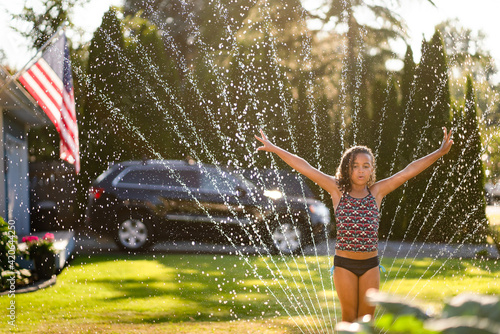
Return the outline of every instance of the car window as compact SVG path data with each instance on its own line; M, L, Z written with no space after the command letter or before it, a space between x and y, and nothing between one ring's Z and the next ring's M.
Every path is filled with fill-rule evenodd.
M242 175L238 174L231 175L237 179L236 183L243 185L248 189L251 190L256 189L256 187L254 183Z
M172 172L168 170L148 169L138 169L136 170L132 170L127 173L121 178L120 183L136 184L156 186L173 187L183 187L183 182L187 187L194 188L199 188L199 180L198 173L193 170L176 170Z
M314 198L314 195L305 182L304 178L299 175L293 173L289 173L284 171L268 170L257 171L251 170L246 170L243 175L253 181L258 186L262 186L268 190L281 190L281 186L286 196L303 197L302 190L303 189L305 197L310 198Z
M222 170L221 171L209 169L201 171L201 181L200 188L207 191L219 192L229 194L236 194L236 189L239 183L236 179L227 172Z
M280 175L282 177L281 182L281 186L283 187L284 191L288 196L292 196L301 197L303 196L302 191L304 191L305 197L311 198L315 196L305 182L305 180L298 175L292 174L286 174L284 173ZM275 188L279 188L279 183L276 177L273 179L271 176L269 179L269 186L274 185Z

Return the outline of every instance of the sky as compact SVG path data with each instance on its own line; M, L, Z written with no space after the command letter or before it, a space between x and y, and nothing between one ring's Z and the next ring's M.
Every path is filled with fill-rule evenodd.
M448 19L458 18L461 25L474 31L482 30L487 36L483 46L494 58L497 66L500 70L500 44L498 40L500 0L433 0L437 7L433 7L427 0L400 0L402 7L394 7L395 12L401 16L407 25L410 38L408 42L412 47L417 63L420 58L420 50L422 39L430 40L436 25ZM7 64L11 67L19 69L28 62L36 52L28 49L28 41L23 40L21 36L9 27L11 20L10 13L19 13L22 9L24 2L20 0L14 1L0 0L0 32L1 40L0 47L4 52L6 57L0 61L3 65ZM101 23L102 14L112 5L120 6L124 0L90 0L87 4L74 10L73 21L76 26L81 28L86 32L81 36L74 36L68 35L73 41L86 42L90 40L94 31ZM406 49L404 42L394 45L399 54L403 55ZM500 73L493 78L494 83L500 82ZM36 0L28 0L28 3L36 3Z

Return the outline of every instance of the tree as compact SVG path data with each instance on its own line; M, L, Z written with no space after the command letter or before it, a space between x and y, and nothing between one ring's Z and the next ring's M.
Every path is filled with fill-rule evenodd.
M102 22L94 34L89 50L88 73L90 81L89 94L84 117L88 129L86 154L89 156L82 160L82 166L85 160L87 165L85 169L89 172L89 177L94 178L106 169L108 164L129 158L131 153L136 151L132 136L128 135L122 125L120 116L125 111L127 94L125 76L127 67L122 58L125 52L125 46L122 22L118 19L116 9L112 8L104 14Z
M230 39L222 38L228 33L233 33L239 29L247 16L248 11L255 5L257 1L247 0L235 2L227 1L214 2L201 0L188 2L177 0L124 0L124 15L133 15L137 14L151 22L164 32L164 38L171 38L176 47L185 58L185 61L189 63L205 51L205 47L213 47L219 49L228 47L231 43ZM168 52L173 50L165 50Z
M29 32L22 30L13 26L12 27L24 37L31 40L35 49L39 49L58 29L63 23L67 22L71 27L71 12L74 7L83 4L89 0L43 0L35 6L24 5L21 14L12 14L15 23L16 20L27 22L30 26ZM42 12L39 12L38 8L42 8Z
M423 42L421 60L416 69L416 74L413 98L409 106L407 124L405 135L409 139L406 144L409 154L410 162L435 150L437 145L441 143L443 132L442 127L450 128L451 120L451 103L449 91L447 60L440 33L437 30L429 42ZM441 231L447 227L447 222L440 217L450 191L450 185L447 181L447 169L442 167L445 157L413 179L408 182L408 188L405 192L405 217L410 220L408 225L411 229L410 233L423 240L429 239L433 240L440 239L443 235Z
M489 156L485 162L489 165L487 169L492 182L496 182L499 174L497 171L500 161L497 157L497 151L494 147L499 140L494 138L499 137L496 132L499 114L497 105L498 93L498 87L496 88L492 85L490 79L498 70L489 51L485 49L484 44L485 35L481 30L477 31L464 27L456 19L443 22L436 27L442 33L447 54L450 60L449 74L451 79L451 95L458 105L462 105L465 103L464 99L466 95L464 81L467 76L471 76L474 82L474 92L478 116L481 120L479 126L483 135L483 146L486 145L490 146L487 153Z
M449 60L450 75L460 79L468 75L472 76L475 82L479 82L484 80L489 81L491 77L497 71L494 60L489 51L485 50L483 43L486 35L480 30L476 32L468 28L461 26L457 19L444 21L435 27L440 31L443 37L444 44ZM457 100L463 97L465 94L461 96L456 96ZM463 94L463 91L459 93Z
M483 151L477 118L477 110L473 82L470 76L467 79L465 91L465 103L463 107L462 121L459 130L461 134L459 141L460 155L458 161L458 181L455 195L457 195L456 211L461 214L461 219L457 220L461 224L458 226L459 240L467 239L476 242L484 242L487 231L487 220L485 214L486 206L484 189L485 183L485 176L482 158Z
M393 77L386 82L380 80L373 92L374 109L376 113L375 122L378 128L376 133L378 138L374 152L376 156L377 164L376 168L377 179L385 179L401 169L399 164L401 160L400 156L401 148L398 144L399 137L401 132L403 116L402 108L399 101L399 93L396 81ZM387 235L391 229L395 237L401 238L404 230L400 225L405 221L401 219L396 219L401 198L403 195L402 188L400 187L388 195L383 202L381 209L382 213L380 225L380 234L383 236Z
M124 33L129 37L125 39L125 51L124 55L128 64L128 68L123 79L127 82L125 89L128 93L123 102L126 106L123 111L128 120L143 134L150 148L141 147L137 155L142 155L142 157L155 158L154 151L165 158L174 159L182 158L184 152L177 147L178 137L173 129L174 125L183 122L177 117L178 113L174 101L179 98L180 82L179 74L174 60L167 55L163 41L157 27L148 21L137 16L125 18L123 22L124 26Z
M355 75L359 60L359 56L366 57L369 53L362 50L371 49L378 50L378 53L385 51L388 45L384 44L390 39L404 36L404 31L402 23L391 10L386 7L375 5L371 5L363 0L346 1L340 0L332 0L329 4L329 8L325 14L325 22L332 20L336 20L336 25L347 25L347 31L346 35L347 43L346 54L347 90L352 93L356 86L356 79ZM362 10L367 10L377 19L383 22L380 27L368 24L363 24L358 18Z
M399 106L394 105L396 112L385 119L382 132L384 140L379 149L381 155L379 159L380 170L378 178L387 177L405 168L413 159L413 149L416 144L416 138L408 134L416 129L415 123L419 115L414 112L416 76L416 64L414 63L412 50L409 45L405 55L403 68L399 74L401 95ZM388 195L384 201L382 207L382 214L380 226L380 235L392 238L401 239L406 236L408 227L412 219L412 215L406 210L408 198L408 182ZM391 146L395 149L386 151L385 146L387 145Z

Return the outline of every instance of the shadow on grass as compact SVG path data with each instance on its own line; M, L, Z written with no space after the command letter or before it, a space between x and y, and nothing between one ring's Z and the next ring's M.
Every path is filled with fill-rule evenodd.
M282 327L288 327L287 332L311 330L322 324L334 321L335 313L339 316L338 301L335 305L327 257L309 258L263 258L254 256L245 258L247 262L237 256L225 255L214 255L144 254L134 255L114 254L75 258L71 266L82 268L81 278L86 276L86 270L94 276L91 283L111 293L105 296L96 294L93 298L117 310L107 318L119 317L129 323L143 323L148 324L214 321L225 322L240 320L266 321L271 318L289 317L293 323L284 323ZM454 259L447 261L427 259L396 259L391 269L393 259L384 259L383 264L388 270L387 283L396 280L429 280L458 275L464 278L480 275L492 279L499 276L500 264L489 261L471 260L463 261Z
M321 313L326 306L319 304L333 301L318 298L316 293L323 285L331 287L327 266L323 265L323 278L319 273L319 269L307 271L304 263L295 264L289 259L274 263L267 258L268 265L261 257L249 257L247 263L235 256L193 255L151 255L131 255L96 256L75 258L73 266L82 266L90 271L119 263L121 268L130 267L128 271L112 274L93 274L98 277L92 280L92 284L97 284L107 291L113 291L114 297L94 296L105 303L128 304L147 303L151 300L151 307L161 304L162 309L146 310L137 317L131 317L128 321L146 323L200 321L229 321L238 319L247 320L264 320L271 317L288 316L296 317L310 323L309 317L315 318L317 313ZM140 273L146 262L148 267L156 267L157 271ZM254 277L253 268L258 272L259 277Z

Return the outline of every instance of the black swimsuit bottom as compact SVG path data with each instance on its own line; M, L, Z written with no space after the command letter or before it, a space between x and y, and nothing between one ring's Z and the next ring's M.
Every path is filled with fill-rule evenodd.
M352 259L339 256L335 254L334 259L334 267L340 267L350 271L359 277L360 277L364 274L369 270L375 267L379 267L379 260L378 256L373 257L368 259L360 260Z

